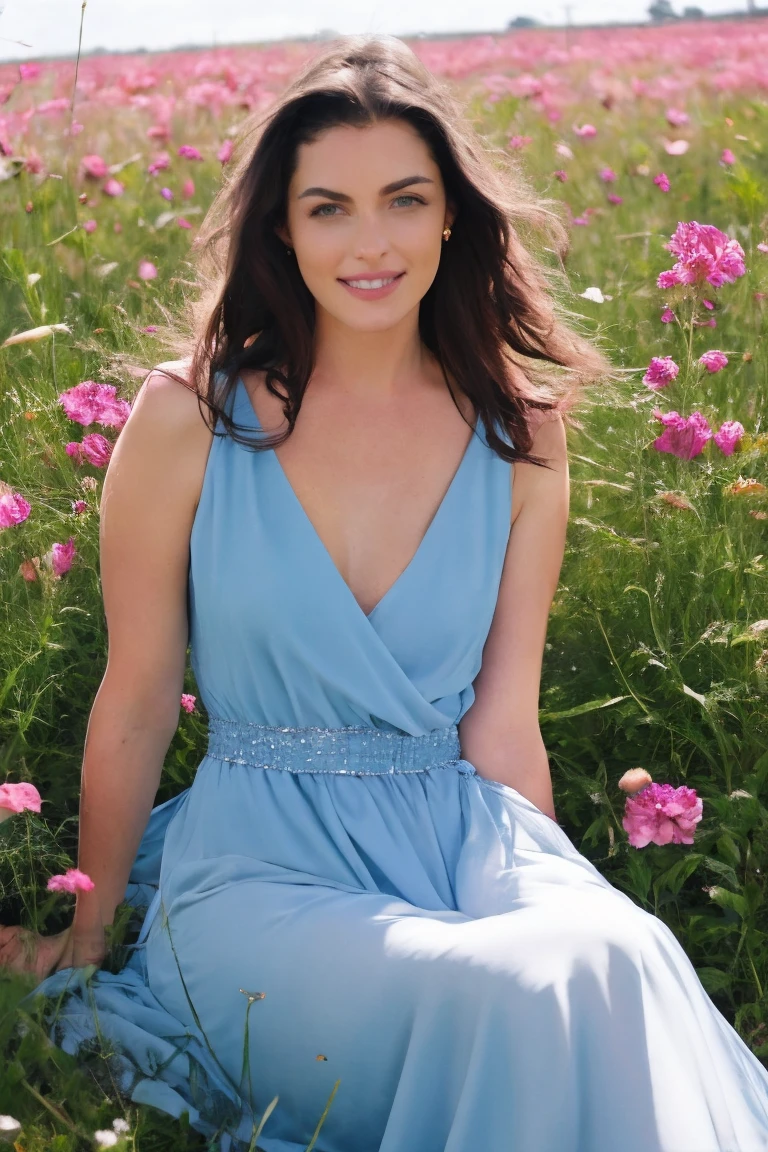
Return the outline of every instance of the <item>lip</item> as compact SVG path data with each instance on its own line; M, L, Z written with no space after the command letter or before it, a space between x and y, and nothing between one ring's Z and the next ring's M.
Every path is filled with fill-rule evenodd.
M392 293L405 274L404 272L399 273L394 271L384 271L374 274L367 274L349 279L383 279L394 277L391 283L377 289L363 289L352 287L346 280L339 278L339 282L352 294L360 299L373 300L379 299Z

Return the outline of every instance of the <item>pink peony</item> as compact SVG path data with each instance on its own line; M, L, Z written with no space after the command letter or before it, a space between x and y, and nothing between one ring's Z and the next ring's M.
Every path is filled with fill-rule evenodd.
M739 277L745 274L744 252L740 244L712 225L704 225L693 222L679 222L675 232L665 247L679 258L672 269L661 273L656 281L659 288L668 288L677 284L700 285L706 282L717 288L726 283L732 283Z
M97 433L90 433L83 438L82 442L68 442L65 447L66 453L80 464L85 459L96 467L104 467L108 464L113 446L105 437Z
M106 181L102 188L103 193L111 197L120 197L124 192L125 187L123 183L114 178L111 178Z
M59 578L70 570L76 551L74 537L70 537L67 544L54 543L49 551L42 558L43 563L52 570L55 577Z
M676 316L673 310L668 307L666 307L663 311L660 318L662 323L670 323L676 321Z
M725 421L714 436L714 441L721 450L727 456L732 455L734 449L738 444L745 431L743 425L738 421Z
M10 491L2 491L0 495L0 530L18 525L27 519L31 511L31 504L18 493Z
M67 416L72 420L86 426L95 422L107 427L115 427L122 428L130 414L131 408L129 402L116 398L116 389L114 385L106 385L88 380L77 385L60 394L58 398Z
M193 713L196 701L196 697L192 694L182 693L180 703L182 708L188 713Z
M606 183L611 183L617 181L617 175L613 169L609 167L603 167L598 174L600 179Z
M27 810L37 813L41 812L41 798L36 786L23 781L22 783L7 783L0 785L0 823L12 815Z
M673 127L679 127L689 123L689 116L685 111L671 107L666 110L666 118L669 125Z
M671 185L668 176L663 171L654 177L653 183L660 188L661 191L667 193L670 189Z
M736 158L733 152L729 148L724 148L721 154L720 161L722 165L730 166L736 163Z
M143 280L148 280L156 278L158 274L158 270L152 261L144 260L139 263L138 270L139 277Z
M722 352L718 350L711 350L706 352L700 357L698 362L710 373L716 373L728 365L728 357Z
M665 425L663 434L653 441L653 446L657 451L670 453L682 459L691 459L700 454L708 440L714 436L705 416L697 411L686 418L681 416L675 411L664 414L656 408L652 414Z
M233 153L234 146L232 141L230 138L226 138L217 152L217 159L223 164L228 163ZM530 138L526 138L530 141Z
M696 824L701 820L703 805L695 790L686 786L674 787L669 784L650 783L633 796L627 796L622 823L632 847L641 848L651 843L659 845L692 843Z
M653 357L643 377L643 382L651 388L657 390L666 386L676 378L679 372L679 367L670 356L664 357Z
M76 868L70 868L65 873L52 876L47 882L47 891L64 892L74 894L81 891L85 892L93 890L95 885L88 875Z
M101 156L94 154L90 154L82 157L80 164L82 174L87 177L94 179L101 179L107 176L108 172L108 166Z

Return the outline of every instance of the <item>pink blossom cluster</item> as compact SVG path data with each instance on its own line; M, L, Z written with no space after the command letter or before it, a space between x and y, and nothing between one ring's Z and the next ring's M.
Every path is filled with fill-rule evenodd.
M740 244L712 225L703 225L694 221L678 223L675 233L665 247L678 258L672 269L662 272L657 279L657 287L668 288L678 285L701 285L706 282L717 288L726 283L732 283L746 272L744 251Z
M639 849L653 843L658 845L675 844L693 844L696 824L702 819L703 802L694 789L686 786L676 786L651 782L634 795L627 797L622 822L631 846Z
M685 418L676 411L664 413L655 408L652 415L664 425L664 432L652 442L656 451L670 453L682 459L691 459L700 454L708 441L712 439L725 456L730 456L746 431L740 421L725 421L715 434L706 417L697 410Z
M19 783L5 783L0 786L0 822L12 815L27 810L37 813L41 812L41 797L36 787L27 781Z
M126 401L116 397L116 387L87 380L59 394L58 398L67 416L72 420L85 426L95 422L107 427L122 428L129 416L132 406Z
M50 877L47 884L47 890L54 892L74 893L92 891L95 887L93 880L84 872L76 868L70 868L64 873Z
M653 357L643 377L643 382L649 387L657 390L664 387L676 378L679 372L679 367L671 356Z
M70 441L65 446L65 452L79 464L85 461L97 467L106 467L109 462L114 445L102 435L98 433L90 433L83 437L82 442Z

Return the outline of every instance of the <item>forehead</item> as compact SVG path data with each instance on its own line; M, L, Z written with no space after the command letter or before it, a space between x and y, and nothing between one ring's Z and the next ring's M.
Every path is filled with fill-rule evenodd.
M412 164L408 171L420 171L433 177L438 174L437 166L432 159L428 146L416 129L406 121L392 119L364 126L337 125L324 130L315 140L300 145L297 151L297 161L292 183L304 180L322 169L326 175L329 167L338 172L343 168L345 177L354 179L359 184L376 184L383 173L391 178L393 166Z

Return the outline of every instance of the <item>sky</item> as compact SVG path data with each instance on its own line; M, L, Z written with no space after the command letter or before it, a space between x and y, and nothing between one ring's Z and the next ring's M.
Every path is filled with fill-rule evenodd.
M161 50L183 45L209 46L304 36L330 31L340 34L381 33L403 36L462 31L501 32L515 16L532 15L542 23L561 25L566 22L566 5L557 0L342 0L281 0L280 4L262 5L249 0L87 0L83 28L83 50ZM76 55L82 0L0 0L0 60L34 59L38 56ZM619 17L626 22L643 22L647 17L648 0L575 0L568 4L572 24L609 22ZM673 8L678 12L691 3L712 14L747 8L747 0L673 0Z

